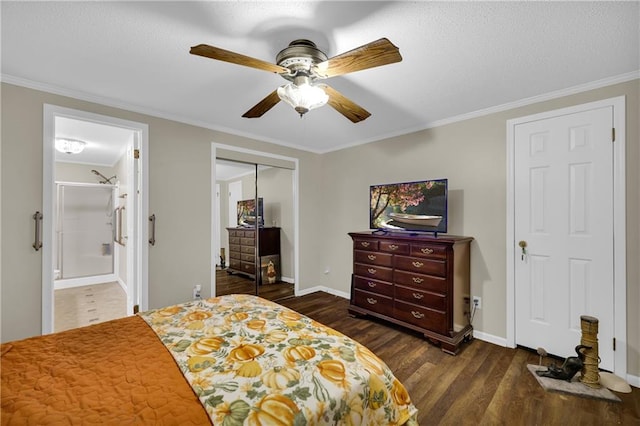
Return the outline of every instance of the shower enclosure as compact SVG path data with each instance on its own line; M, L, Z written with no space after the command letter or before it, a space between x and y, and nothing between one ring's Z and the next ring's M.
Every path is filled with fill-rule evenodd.
M56 265L54 277L58 281L73 279L84 279L85 284L95 283L102 278L106 281L110 280L115 271L115 258L113 253L116 221L115 199L117 198L117 189L116 185L63 182L56 182L57 194L57 216L56 239L54 258Z

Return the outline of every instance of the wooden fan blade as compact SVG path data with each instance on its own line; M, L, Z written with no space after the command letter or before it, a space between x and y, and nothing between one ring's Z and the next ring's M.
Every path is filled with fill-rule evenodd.
M289 73L289 69L278 65L240 54L205 44L201 44L190 48L190 53L196 55L240 65L281 74L282 73Z
M276 89L248 111L241 117L248 118L259 118L268 111L280 101L280 99L277 93L277 89Z
M321 85L325 92L329 97L328 104L351 121L357 123L364 120L370 116L370 113L341 94L341 93L327 85Z
M313 68L314 72L321 78L327 78L362 70L398 62L402 60L398 47L394 45L385 37L375 41L336 56L318 64Z

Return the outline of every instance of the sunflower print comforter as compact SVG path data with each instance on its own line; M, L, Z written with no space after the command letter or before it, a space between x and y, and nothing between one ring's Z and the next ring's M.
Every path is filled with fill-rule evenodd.
M417 411L404 387L381 360L367 348L346 336L290 309L258 297L247 295L227 295L149 311L139 314L151 327L170 352L215 425L398 425L412 423Z

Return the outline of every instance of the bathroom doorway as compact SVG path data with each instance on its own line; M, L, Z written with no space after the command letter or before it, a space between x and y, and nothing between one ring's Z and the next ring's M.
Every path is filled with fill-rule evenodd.
M147 129L146 125L45 104L43 179L44 183L43 234L43 333L62 331L126 316L146 305L147 254L145 218L148 210L146 196L147 162L142 156L146 153Z

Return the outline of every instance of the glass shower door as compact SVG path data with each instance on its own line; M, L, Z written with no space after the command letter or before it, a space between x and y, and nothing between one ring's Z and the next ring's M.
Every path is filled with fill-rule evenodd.
M58 232L58 266L60 279L65 279L114 274L113 240L114 214L114 187L109 185L86 185L58 184L59 227Z

